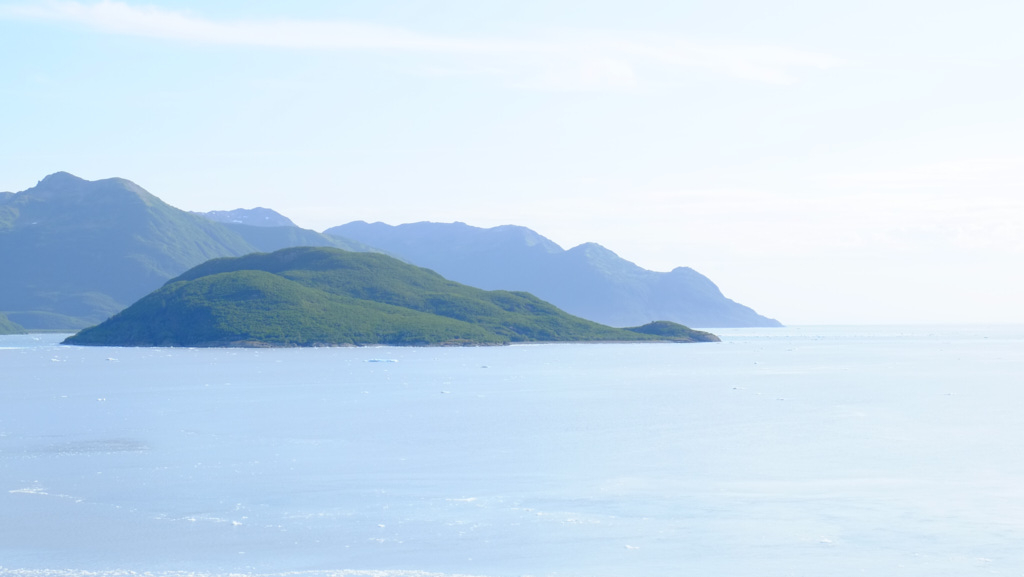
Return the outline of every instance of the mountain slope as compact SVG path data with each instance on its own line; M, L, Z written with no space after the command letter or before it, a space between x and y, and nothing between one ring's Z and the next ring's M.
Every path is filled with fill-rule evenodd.
M371 245L415 264L435 270L450 279L481 288L528 291L572 314L612 326L640 325L656 320L669 320L689 326L711 327L780 326L778 321L759 315L751 309L725 297L713 282L690 268L679 267L667 273L646 270L593 243L584 244L566 251L548 239L524 227L506 226L484 229L460 223L438 223L422 222L395 226L357 221L326 230L324 234L341 236Z
M303 247L208 261L169 281L166 285L100 325L86 329L65 341L69 344L132 346L255 346L479 344L538 341L668 340L686 342L718 340L712 335L678 326L652 334L611 328L567 314L529 294L482 290L449 281L432 271L406 264L382 254L349 252L331 248Z
M62 172L48 176L26 192L0 194L0 310L13 321L29 329L77 329L100 322L187 269L212 258L237 255L313 242L358 249L361 245L290 226L281 231L242 225L226 225L174 208L128 180L117 178L89 181Z
M270 209L258 207L253 209L238 209L223 211L197 212L191 213L222 224L237 233L256 250L263 252L271 252L284 248L298 246L323 246L339 248L352 251L376 251L371 247L351 240L336 236L330 236L296 226L290 219Z
M376 252L374 248L364 244L340 237L327 235L310 230L292 226L262 226L234 223L225 223L222 225L238 234L256 251L263 252L271 252L284 248L299 246L316 246L340 248L346 250Z
M20 334L25 332L24 328L8 319L4 314L0 313L0 335L11 334Z
M3 199L0 209L0 269L6 272L0 279L0 306L12 320L28 328L76 328L102 320L190 266L215 257L249 252L251 248L238 234L225 227L174 208L129 181L115 178L90 182L63 172L44 177L35 187Z

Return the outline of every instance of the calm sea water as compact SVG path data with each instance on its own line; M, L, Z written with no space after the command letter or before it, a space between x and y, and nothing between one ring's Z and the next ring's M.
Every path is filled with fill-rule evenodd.
M837 575L1024 575L1024 326L981 327L807 327L718 331L724 342L692 345L651 344L549 345L478 348L376 348L263 350L83 348L58 346L61 335L0 336L0 576L48 577L125 574L363 575L381 577L440 575L518 576Z

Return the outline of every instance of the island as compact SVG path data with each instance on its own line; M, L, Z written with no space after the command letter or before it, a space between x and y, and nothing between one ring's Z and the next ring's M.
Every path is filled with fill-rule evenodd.
M529 342L718 342L716 335L663 321L631 329L615 328L573 316L526 292L487 291L450 281L434 272L379 253L352 252L331 247L298 247L237 257L217 258L192 268L99 325L89 327L66 339L64 344L106 346L257 347L396 345L498 345Z

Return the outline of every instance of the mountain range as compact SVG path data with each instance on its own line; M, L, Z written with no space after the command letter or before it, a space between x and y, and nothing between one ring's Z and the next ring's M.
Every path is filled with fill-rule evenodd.
M121 178L88 181L60 171L44 178L35 186L19 193L0 193L0 312L16 326L31 330L74 330L99 323L190 268L211 259L300 246L334 247L352 251L381 251L418 266L429 268L452 280L478 288L529 292L576 316L613 326L636 326L660 319L700 327L779 326L776 322L724 297L712 281L690 269L680 268L668 273L647 271L592 242L567 250L525 227L509 226L482 229L462 224L417 223L397 226L352 222L321 233L297 227L290 220L270 209L244 209L196 214L174 208L132 182Z
M291 226L270 228L239 224L224 224L174 208L132 182L121 178L87 181L62 171L45 177L36 186L22 192L0 194L0 310L14 323L31 330L60 330L77 329L99 323L186 270L212 258L268 251L295 245L330 246L352 250L369 250L366 246Z
M662 319L694 327L782 326L778 321L760 315L748 307L726 298L711 280L688 267L680 267L668 272L657 272L644 269L596 243L586 243L567 250L528 228L510 225L484 229L461 223L422 222L395 226L358 221L325 230L325 234L362 242L413 263L436 271L451 280L489 290L499 289L529 292L574 315L612 326L634 326Z

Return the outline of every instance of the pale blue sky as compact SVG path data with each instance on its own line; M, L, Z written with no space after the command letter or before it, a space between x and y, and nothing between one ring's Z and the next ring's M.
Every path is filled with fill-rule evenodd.
M785 323L1024 322L1024 128L1020 109L1024 94L1024 4L1009 2L434 1L316 2L35 2L0 2L0 190L21 191L60 169L88 178L127 177L179 208L195 211L267 206L316 231L357 219L395 224L421 220L527 225L565 247L592 240L649 269L691 266L714 280L727 295Z

